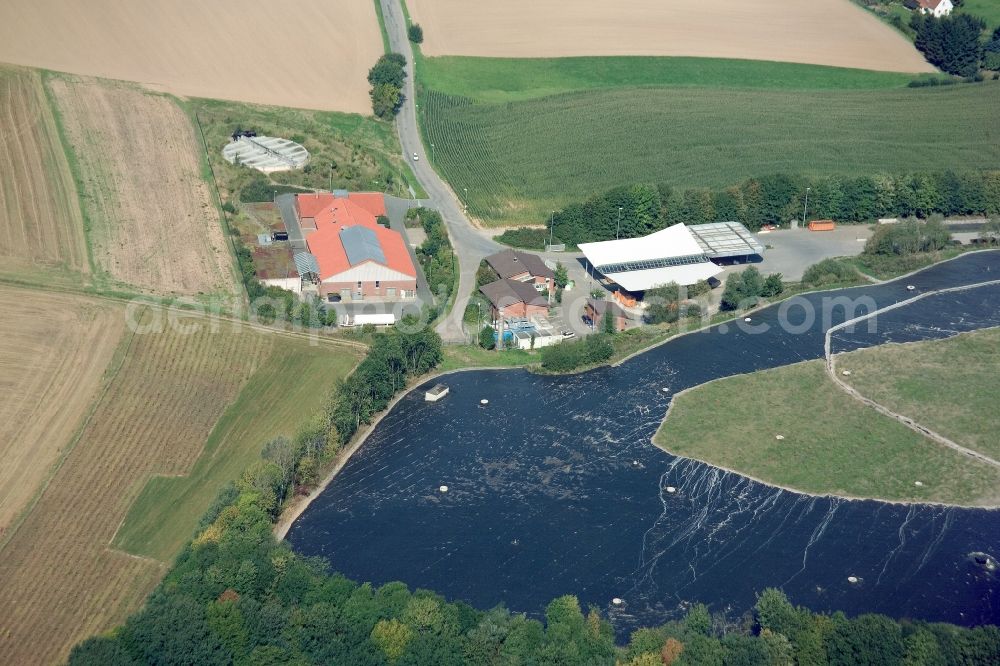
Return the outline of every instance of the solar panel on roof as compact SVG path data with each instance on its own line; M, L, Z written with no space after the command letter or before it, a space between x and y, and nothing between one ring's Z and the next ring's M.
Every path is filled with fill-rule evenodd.
M385 265L387 261L375 231L367 227L359 226L351 226L343 229L340 233L341 241L344 247L348 260L352 266L370 260Z

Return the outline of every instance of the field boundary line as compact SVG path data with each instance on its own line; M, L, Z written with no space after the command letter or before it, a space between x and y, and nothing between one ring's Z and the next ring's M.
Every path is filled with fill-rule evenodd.
M896 412L865 396L859 391L837 376L835 357L831 350L832 334L883 313L904 307L929 297L947 293L970 290L988 286L1000 285L1000 280L991 280L975 284L932 290L854 318L827 329L824 340L825 370L835 385L850 396L887 417L893 418L910 429L940 444L979 461L1000 469L1000 462L986 455L962 446L911 418Z

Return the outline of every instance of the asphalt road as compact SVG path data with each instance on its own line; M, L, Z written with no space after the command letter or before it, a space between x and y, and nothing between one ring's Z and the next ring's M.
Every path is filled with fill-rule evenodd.
M407 61L403 104L396 119L397 130L405 159L409 160L416 178L428 195L427 205L441 213L446 224L454 250L459 261L460 275L457 299L450 315L438 325L437 331L445 342L467 342L461 323L470 295L475 287L475 273L483 257L504 248L475 227L464 213L458 198L452 190L438 175L427 160L417 123L414 87L413 54L407 35L405 20L399 0L380 0L391 49L405 56ZM413 162L414 152L421 158Z

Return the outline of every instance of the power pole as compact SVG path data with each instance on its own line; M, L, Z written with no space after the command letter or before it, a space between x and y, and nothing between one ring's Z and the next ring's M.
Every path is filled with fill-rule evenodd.
M807 186L805 194L805 198L803 212L803 218L802 223L804 226L808 224L806 219L807 215L808 197L811 188Z
M620 226L623 208L624 207L618 206L618 220L616 234L616 240L620 239Z

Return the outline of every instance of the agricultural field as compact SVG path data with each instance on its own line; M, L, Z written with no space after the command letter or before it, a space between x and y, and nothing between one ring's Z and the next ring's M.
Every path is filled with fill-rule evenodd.
M1000 329L988 329L958 335L945 340L921 342L902 345L886 345L836 356L837 368L851 368L851 376L844 379L865 396L898 413L908 416L960 445L1000 460L1000 440L997 436L1000 423L996 406L996 396L1000 394L1000 375L995 370L1000 367Z
M0 276L35 282L79 283L81 276L89 272L83 223L74 182L65 158L55 122L47 103L39 73L29 69L0 67Z
M988 82L937 87L866 89L742 89L723 87L668 86L601 88L510 102L487 103L425 87L420 96L421 123L436 166L467 202L470 213L487 224L543 223L551 211L616 186L641 182L664 183L677 187L723 187L751 177L783 172L800 175L854 175L941 169L994 169L1000 166L1000 130L993 111L1000 106L1000 85Z
M624 12L621 4L604 0L579 0L568 10L564 2L529 0L510 0L500 3L471 3L466 0L407 0L410 18L424 28L423 52L429 56L454 55L504 57L620 56L625 55L692 56L794 62L889 71L915 72L934 71L903 36L848 0L817 0L795 3L778 0L760 0L750 3L739 0L705 0L683 3L666 3L661 0L632 0Z
M925 501L977 506L994 506L1000 503L1000 470L945 447L884 416L836 388L827 375L823 359L712 381L675 397L670 412L654 439L656 444L674 454L697 459L777 485L808 493L905 501ZM746 396L768 396L766 408ZM802 419L802 405L809 405L809 418ZM979 365L982 374L988 366Z
M101 274L115 288L159 294L191 296L201 294L229 295L237 291L233 261L224 239L219 214L203 172L202 151L188 117L170 97L146 92L130 84L94 79L56 75L47 80L62 123L80 187L94 261Z
M123 308L115 304L78 297L0 286L0 310L3 314L0 335L0 461L0 543L23 509L29 504L47 478L53 465L70 450L74 435L82 425L102 385L102 380L124 330Z
M112 627L137 609L192 533L198 519L224 484L238 477L247 462L256 459L265 440L291 432L324 399L336 379L347 374L357 361L358 350L321 341L313 347L307 339L179 314L172 326L161 309L129 314L150 332L129 333L108 365L106 384L71 449L67 450L29 512L0 539L0 614L4 619L0 650L11 663L28 664L61 661L75 641ZM124 321L120 308L115 308L116 321ZM119 543L135 553L119 551Z
M189 472L182 476L157 476L150 480L131 508L114 541L115 546L133 554L153 558L165 563L171 562L194 532L198 521L222 486L235 479L252 463L259 459L261 450L267 441L280 435L292 438L297 430L310 416L321 408L337 378L346 376L360 360L360 351L349 347L311 346L306 341L284 341L278 343L249 380L238 397L216 424L201 454Z
M196 116L204 133L210 156L224 200L272 200L272 194L266 187L247 198L240 192L253 182L325 190L331 187L358 191L376 189L404 197L409 197L408 185L420 190L409 167L402 158L398 139L391 124L344 113L275 107L207 99L194 99L185 103L191 114ZM289 138L303 145L311 153L309 162L303 169L266 175L246 167L233 166L221 158L221 151L237 128L253 130L260 134Z
M97 0L72 4L60 0L7 0L0 4L0 61L136 82L176 94L370 114L366 71L383 52L374 5L370 0L299 0L292 5L261 0L215 0L211 3Z
M212 428L268 353L271 341L260 335L212 332L204 323L179 319L180 324L201 323L200 330L187 334L179 328L128 335L126 353L111 365L111 383L101 395L85 427L27 515L0 547L0 615L6 619L0 638L0 651L12 664L50 663L64 659L75 641L109 628L137 609L166 568L163 562L132 556L108 547L129 507L151 474L184 474L198 457Z

